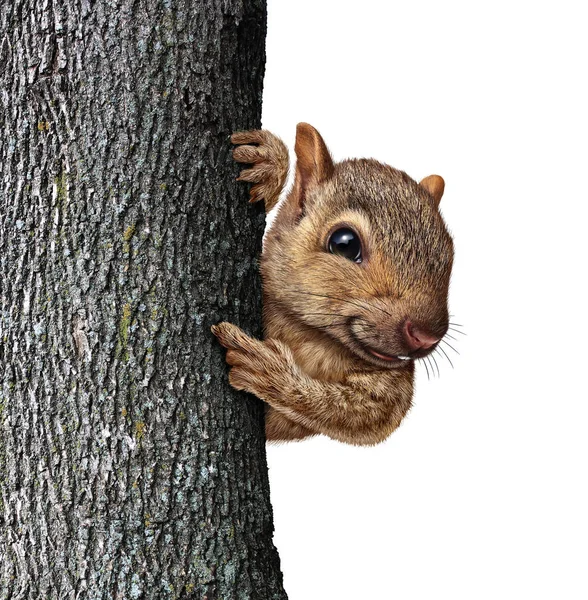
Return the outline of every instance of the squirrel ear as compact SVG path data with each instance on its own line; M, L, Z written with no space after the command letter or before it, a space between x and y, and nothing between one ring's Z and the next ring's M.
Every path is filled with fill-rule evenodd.
M297 157L295 183L301 208L304 204L306 190L330 178L334 170L333 160L322 137L316 129L307 123L298 123L296 130L295 152Z
M420 181L419 185L426 189L432 197L438 207L444 192L445 183L442 177L435 175L431 175Z

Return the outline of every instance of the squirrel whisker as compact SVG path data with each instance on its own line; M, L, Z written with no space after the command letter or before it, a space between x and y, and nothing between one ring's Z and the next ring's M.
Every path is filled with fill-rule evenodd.
M429 355L432 360L433 361L437 371L438 376L440 377L440 372L438 364L434 355L435 354L434 352Z
M375 305L370 305L366 303L361 303L361 300L356 300L356 301L348 299L340 298L334 296L314 293L310 292L304 292L299 290L291 289L290 291L301 294L308 295L325 298L337 301L348 303L359 307L365 310L365 309L376 308L385 314L392 317L393 315L386 311L380 307Z
M314 312L316 313L305 312L305 316L330 316L344 318L348 321L350 317L345 316L347 315L342 315L338 313L324 313ZM354 316L353 319L364 321L368 321L366 319L360 316Z
M444 339L443 338L440 340L443 344L444 343L455 352L459 355L459 352L450 344Z
M458 333L465 336L466 335L468 335L465 332L461 331L458 330L450 326L449 325L449 330L450 330L455 333Z
M445 351L442 346L438 345L437 347L445 356L449 362L452 368L454 368L454 366L451 360L448 355Z
M427 355L427 361L431 369L431 374L432 372L433 377L436 377L435 371L433 367L433 365L431 361L431 355Z
M425 359L418 359L422 361L422 363L425 367L425 368L427 375L428 381L430 381L430 376L426 361Z

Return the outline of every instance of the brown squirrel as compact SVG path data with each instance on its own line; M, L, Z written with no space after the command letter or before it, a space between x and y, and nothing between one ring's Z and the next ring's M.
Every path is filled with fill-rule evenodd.
M261 260L265 341L253 339L236 326L225 322L211 328L227 351L226 360L231 367L229 378L232 387L250 392L267 403L266 434L268 441L297 440L318 434L355 445L373 445L386 439L399 425L411 405L415 360L430 354L449 329L447 298L453 258L453 243L438 208L444 189L444 179L434 174L417 183L405 173L372 159L349 159L335 164L321 136L312 126L301 122L297 127L295 149L297 160L294 184L267 233ZM249 194L252 202L264 199L267 213L276 205L288 174L288 152L282 140L266 130L234 133L234 160L253 165L241 172L239 180L254 183Z

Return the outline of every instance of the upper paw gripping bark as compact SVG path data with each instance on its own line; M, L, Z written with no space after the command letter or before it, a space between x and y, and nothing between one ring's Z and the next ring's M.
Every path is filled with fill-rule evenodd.
M289 165L289 156L287 148L280 138L265 130L253 130L234 133L231 138L232 143L237 145L233 151L233 157L237 162L251 164L253 167L242 170L238 180L254 183L250 191L250 201L254 202L264 199L266 212L270 211L277 203L287 178Z

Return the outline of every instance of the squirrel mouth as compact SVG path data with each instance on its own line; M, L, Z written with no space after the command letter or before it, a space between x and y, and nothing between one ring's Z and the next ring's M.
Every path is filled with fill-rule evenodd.
M370 354L380 359L390 362L395 362L408 361L412 358L408 356L399 355L395 356L391 355L387 355L376 351L370 348L366 348Z
M353 340L355 348L360 351L360 355L363 355L364 359L367 358L366 355L370 355L376 359L387 363L391 366L399 366L403 364L407 364L415 358L408 355L390 355L376 350L371 347L363 340L359 339L351 326L350 330L351 336Z

